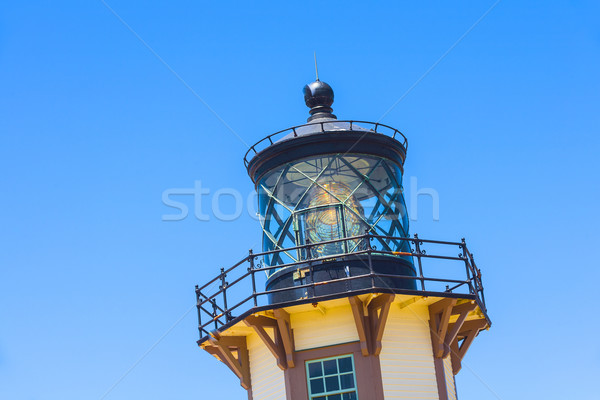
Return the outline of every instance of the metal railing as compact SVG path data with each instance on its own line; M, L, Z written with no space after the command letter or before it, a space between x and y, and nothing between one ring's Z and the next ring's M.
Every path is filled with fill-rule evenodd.
M487 313L481 277L481 271L476 267L473 255L469 252L464 239L459 242L453 242L421 239L415 233L414 238L394 237L367 234L358 236L321 242L317 245L352 240L365 240L364 250L350 253L313 258L283 265L269 266L263 265L260 260L264 256L284 251L305 250L310 254L310 248L318 244L311 244L259 253L254 253L250 250L248 256L227 269L221 268L220 273L202 286L195 285L200 339L198 343L206 341L212 331L223 330L245 318L249 314L266 309L279 308L295 304L308 303L373 292L446 297L465 298L475 300L486 317ZM369 273L356 275L349 274L345 277L324 281L312 282L314 265L348 256L355 256L365 255L365 265L369 266ZM301 285L269 290L258 290L257 287L264 284L268 272L274 269L308 267L310 271L311 281ZM416 276L406 276L383 274L374 271L371 261L371 255L386 255L412 258L415 266ZM349 281L370 278L371 287L320 296L314 295L316 286L325 285L329 283ZM377 238L400 240L409 242L411 251L407 252L387 251L375 248L370 242ZM312 288L312 294L297 300L277 303L269 302L268 295L303 288ZM416 289L404 289L383 287L375 282L383 282L382 278L407 279L415 282ZM427 276L424 272L425 267L431 269L437 276ZM439 247L437 254L428 252L425 247ZM451 248L459 251L458 255L451 255ZM457 262L451 270L449 261Z
M311 134L340 131L353 131L363 132L366 134L382 134L388 136L401 142L405 150L407 150L408 142L407 138L398 130L384 124L366 121L342 120L328 120L295 126L276 132L262 139L254 144L244 155L244 165L248 167L250 159L259 152L272 145L277 141L290 133L294 138L304 134L297 132L308 127L318 128L310 133ZM349 127L338 127L347 123Z

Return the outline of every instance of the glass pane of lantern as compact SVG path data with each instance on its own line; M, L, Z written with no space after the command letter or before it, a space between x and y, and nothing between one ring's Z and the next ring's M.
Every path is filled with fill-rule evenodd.
M401 170L393 163L381 158L355 154L332 154L309 157L281 166L266 174L259 184L259 208L264 230L264 250L273 250L309 244L317 246L284 254L267 257L266 263L273 266L296 260L341 254L363 250L366 245L363 240L349 240L319 245L318 243L362 235L368 230L373 233L386 236L405 236L408 231L408 220L401 187ZM380 248L391 251L400 251L400 247L406 247L404 242L381 240Z

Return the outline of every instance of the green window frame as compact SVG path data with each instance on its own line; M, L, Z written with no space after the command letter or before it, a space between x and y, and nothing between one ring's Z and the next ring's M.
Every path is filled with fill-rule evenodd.
M358 400L358 393L356 381L354 358L352 354L331 357L315 360L305 361L306 368L308 391L310 400Z

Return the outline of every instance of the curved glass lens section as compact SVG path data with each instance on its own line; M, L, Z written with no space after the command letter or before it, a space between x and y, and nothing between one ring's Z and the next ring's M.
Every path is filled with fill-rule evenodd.
M393 238L408 236L408 221L401 183L402 176L399 168L389 160L377 157L353 154L336 154L309 157L286 164L267 173L259 183L259 202L260 218L263 231L263 251L280 250L307 245L304 249L278 251L264 258L267 266L275 266L303 260L361 251L366 248L365 240L360 238L351 239L367 232L385 237L376 239L372 244L375 248L390 252L411 252L408 242Z
M359 201L353 194L351 189L343 183L332 181L319 183L310 189L308 196L310 200L308 206L308 211L305 215L304 231L307 243L317 243L331 241L348 237L358 236L366 232L367 225L364 221L364 211ZM348 245L353 249L358 248L358 240L349 240L349 241L320 244L311 249L312 256L317 257L346 253ZM344 205L347 210L334 206L339 202Z

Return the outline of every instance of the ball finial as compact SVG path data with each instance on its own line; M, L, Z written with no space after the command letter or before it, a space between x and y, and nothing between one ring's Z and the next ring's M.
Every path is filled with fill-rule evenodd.
M303 90L305 103L310 109L310 116L308 119L308 123L314 120L323 118L336 119L336 116L332 114L332 110L331 106L334 100L334 93L332 89L328 84L317 79L317 80L305 86Z

